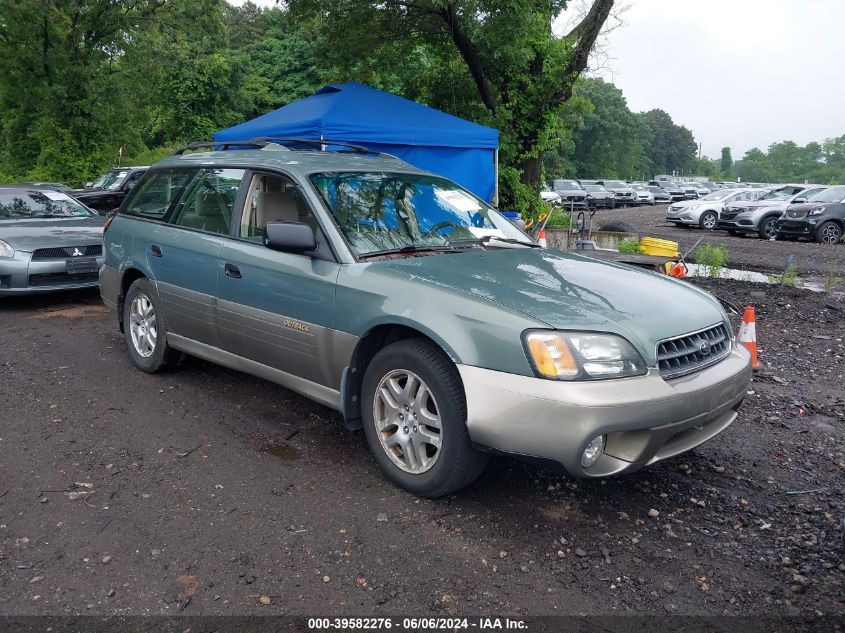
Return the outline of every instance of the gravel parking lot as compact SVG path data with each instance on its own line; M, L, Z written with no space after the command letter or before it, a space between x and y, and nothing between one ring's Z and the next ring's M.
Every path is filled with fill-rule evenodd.
M752 237L734 237L722 230L706 231L693 227L678 227L666 221L666 205L658 205L604 210L599 210L593 218L593 229L599 228L607 222L617 221L626 222L638 228L642 234L678 242L682 253L690 251L698 240L727 248L730 256L729 265L734 268L771 273L784 271L788 255L794 255L794 261L799 275L822 278L832 273L845 278L845 244L829 246L808 242L770 241Z
M551 614L842 615L844 603L845 433L843 302L833 296L777 287L756 298L763 367L733 427L693 452L629 476L600 481L580 481L499 458L476 484L449 499L421 500L392 487L378 474L361 435L347 432L337 414L269 383L189 358L172 374L146 375L131 368L122 338L96 293L5 300L0 308L0 405L0 613L5 614L469 614ZM760 288L743 282L700 282L739 304Z

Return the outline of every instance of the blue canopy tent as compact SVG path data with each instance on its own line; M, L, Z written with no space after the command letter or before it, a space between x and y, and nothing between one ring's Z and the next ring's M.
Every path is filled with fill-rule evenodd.
M334 140L362 145L372 150L392 154L419 168L439 174L453 180L487 201L497 201L497 183L498 131L439 111L424 105L354 82L325 86L313 95L243 123L214 133L214 141L242 141L260 137L279 137Z

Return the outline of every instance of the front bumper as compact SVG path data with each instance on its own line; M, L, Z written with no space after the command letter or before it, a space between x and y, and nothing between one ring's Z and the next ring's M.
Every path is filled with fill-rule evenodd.
M68 259L31 260L31 254L22 252L17 252L15 258L0 260L0 296L46 293L60 291L96 287L98 283L98 272L92 272L69 274L68 267ZM103 265L104 257L99 256L95 258L97 270Z
M667 381L653 367L645 377L587 382L559 382L510 374L464 365L458 367L466 392L469 433L474 443L505 453L539 462L556 462L573 476L598 477L638 470L644 466L686 451L717 435L733 422L751 379L750 356L743 346L733 348L725 359L698 372ZM607 435L606 451L592 467L581 466L581 456L590 439L603 434Z
M751 212L746 211L734 215L729 213L727 217L722 214L716 227L726 230L733 230L739 232L753 232L758 230L758 225L760 216L756 216Z
M776 221L775 226L777 233L782 234L801 237L813 237L819 223L818 218L795 219L780 219Z
M682 210L673 212L667 210L666 219L669 222L693 225L697 225L700 218L700 212L683 209Z

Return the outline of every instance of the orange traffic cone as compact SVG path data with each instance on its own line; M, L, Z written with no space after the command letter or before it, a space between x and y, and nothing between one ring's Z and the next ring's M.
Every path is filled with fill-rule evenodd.
M682 263L677 263L670 268L669 275L678 278L682 278L686 277L686 273L687 271L686 266Z
M547 247L547 241L545 231L546 230L542 229L539 232L538 236L538 240L537 240L540 246L544 248Z
M753 369L757 370L759 366L757 351L756 332L756 319L754 307L749 305L745 309L738 335L738 341L747 347L751 355Z

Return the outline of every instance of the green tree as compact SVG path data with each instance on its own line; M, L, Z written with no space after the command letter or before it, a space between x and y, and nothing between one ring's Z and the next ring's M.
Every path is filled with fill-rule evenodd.
M723 147L721 151L720 170L725 176L729 176L732 172L733 168L733 161L730 147Z
M160 2L153 0L19 0L0 4L0 54L5 69L0 78L0 110L3 114L0 141L0 156L5 174L14 178L34 177L78 182L112 162L119 143L120 122L131 109L132 87L124 81L119 69L129 42L128 33L151 18L160 7Z
M695 166L697 145L691 132L685 127L676 125L672 120L669 114L659 108L637 115L645 125L649 126L651 133L651 141L647 147L646 154L647 163L652 175L667 173L690 174Z
M575 80L586 67L590 51L614 4L614 0L594 0L584 18L564 37L555 37L551 25L567 5L565 0L538 2L531 0L466 0L460 1L426 0L389 0L385 2L348 2L344 0L288 0L295 15L318 19L325 53L337 68L353 69L361 57L370 56L381 60L386 54L393 62L383 67L402 73L402 65L424 51L431 67L447 67L452 71L448 78L461 91L469 81L474 87L473 100L484 108L485 116L479 122L495 125L501 132L503 204L526 210L534 207L542 169L541 155L554 137L560 109L572 97ZM430 104L449 110L449 101Z
M582 78L575 85L575 95L590 106L586 107L573 100L574 107L565 108L561 115L560 132L569 132L565 136L571 147L568 151L567 161L572 167L570 175L582 177L641 178L647 169L645 162L645 147L650 139L650 129L629 110L624 96L618 88L600 79ZM554 162L548 155L559 154L567 145L559 143L547 154L546 165L555 171ZM573 114L573 108L576 115L568 123L561 118L566 114ZM554 178L568 174L560 172L548 174Z

